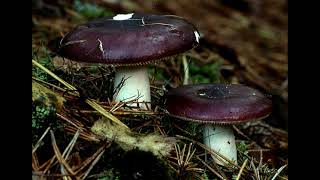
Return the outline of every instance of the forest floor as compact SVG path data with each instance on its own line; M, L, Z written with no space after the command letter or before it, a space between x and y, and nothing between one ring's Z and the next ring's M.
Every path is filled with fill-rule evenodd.
M82 1L78 0L58 1L34 0L32 18L32 85L33 89L32 108L32 165L33 179L160 179L288 179L288 135L287 131L288 85L287 32L287 0L271 0L267 2L247 0L230 1L226 0L215 1L167 0L160 1L124 0L104 0ZM127 104L112 102L114 73L114 68L102 65L92 66L76 63L58 56L56 52L61 38L73 28L80 24L95 18L130 12L136 12L179 15L189 20L198 28L201 36L200 45L193 49L172 59L148 66L151 82L152 110L121 109ZM183 58L187 59L190 76L188 80L189 84L206 83L240 83L256 88L269 96L273 102L273 112L264 120L233 126L235 132L238 154L238 165L231 162L224 166L217 165L211 158L219 155L202 144L202 126L195 123L187 122L169 117L164 107L164 97L168 90L182 85L184 78L184 67L182 62ZM108 129L113 129L112 134L102 129L94 129L95 125L103 121ZM118 137L138 139L145 142L138 145ZM160 150L168 153L165 157L155 156L153 152Z

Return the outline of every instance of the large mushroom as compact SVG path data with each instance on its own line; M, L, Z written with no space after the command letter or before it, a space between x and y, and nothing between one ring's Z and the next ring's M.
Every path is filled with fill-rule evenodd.
M153 15L129 13L131 14L119 14L113 17L106 17L91 21L85 24L79 26L65 36L62 40L60 46L60 55L72 60L87 63L98 63L110 65L117 67L115 76L114 87L122 86L118 93L114 98L115 101L127 102L138 98L138 102L129 104L132 106L138 106L144 109L151 108L146 104L151 102L150 89L149 81L146 64L162 60L167 58L184 52L198 45L199 41L199 34L195 27L186 20L180 17L172 15Z
M272 102L260 92L252 88L243 85L235 84L199 84L195 85L185 85L171 90L167 93L166 108L170 116L185 120L204 124L203 136L204 144L216 151L228 159L237 163L237 154L234 134L231 125L262 119L269 115L272 109ZM222 159L215 158L216 162L221 165L225 163Z

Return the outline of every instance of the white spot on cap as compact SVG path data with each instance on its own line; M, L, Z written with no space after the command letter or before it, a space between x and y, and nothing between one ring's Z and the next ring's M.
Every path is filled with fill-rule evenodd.
M112 20L126 20L132 18L132 17L134 13L129 13L131 14L118 14L112 18L114 19Z
M198 32L196 31L194 31L194 34L197 42L199 43L200 36Z
M205 96L206 94L204 91L203 93L199 93L199 96Z

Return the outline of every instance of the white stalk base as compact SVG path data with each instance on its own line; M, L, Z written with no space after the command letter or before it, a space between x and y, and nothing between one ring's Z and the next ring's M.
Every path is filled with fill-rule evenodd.
M204 144L224 156L228 159L235 162L237 165L237 153L235 141L235 138L232 127L226 126L214 125L206 124L204 128L203 133ZM228 161L222 160L219 156L219 159L215 157L214 159L217 164L223 165L227 163L228 165Z
M126 104L133 107L139 107L142 109L150 109L151 96L150 95L150 87L147 69L147 67L143 66L140 67L121 67L117 68L115 75L114 86L114 88L117 88L122 81L125 80L122 86L118 92L119 93L115 93L114 100L117 102L121 101L122 102L126 102L130 101L135 100L134 103Z

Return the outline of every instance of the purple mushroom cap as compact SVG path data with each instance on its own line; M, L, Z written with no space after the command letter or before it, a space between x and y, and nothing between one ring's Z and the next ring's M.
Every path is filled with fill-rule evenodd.
M269 115L272 110L272 101L257 90L243 85L235 84L198 84L196 85L186 85L170 90L167 95L166 106L167 111L169 112L171 116L186 120L205 123L220 124L235 124L263 118Z
M145 64L181 53L193 48L199 43L199 34L195 27L186 20L180 17L172 15L159 15L137 14L132 13L125 15L127 18L117 18L122 16L106 17L91 21L77 27L66 35L62 40L60 44L59 54L62 56L72 60L89 63L97 63L117 65L124 65L128 66L133 65Z

